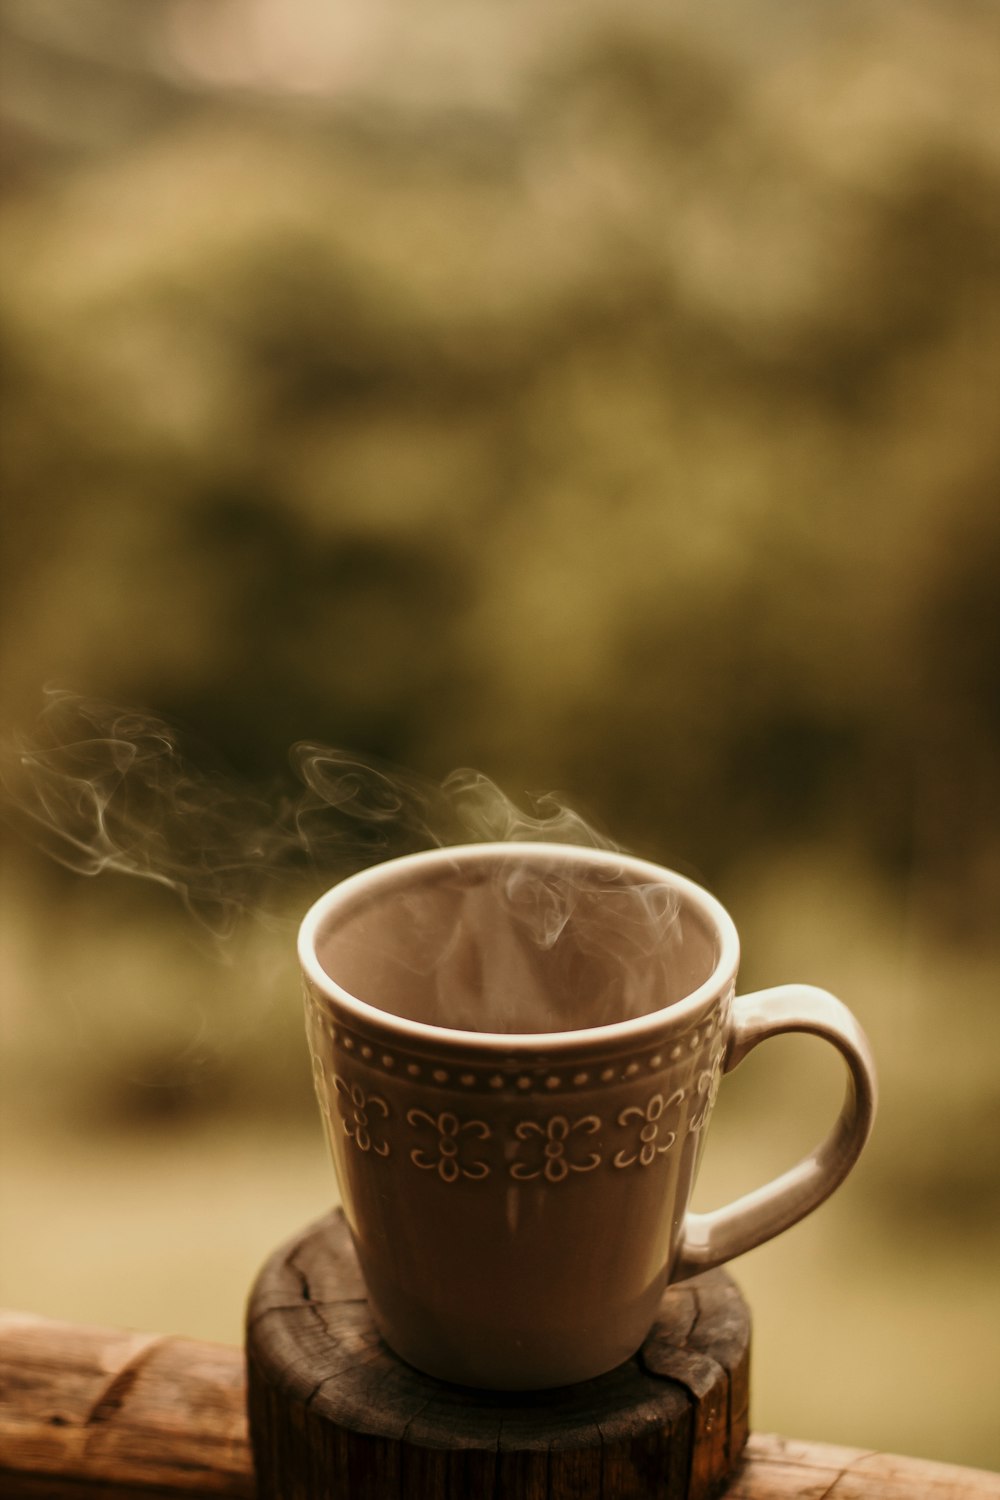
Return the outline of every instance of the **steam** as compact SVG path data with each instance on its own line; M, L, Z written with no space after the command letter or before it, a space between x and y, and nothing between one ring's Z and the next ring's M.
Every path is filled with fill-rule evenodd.
M178 729L156 716L62 690L50 690L34 730L4 744L0 764L6 814L57 862L83 876L120 873L165 886L209 932L225 937L243 917L267 915L293 883L312 873L324 875L327 884L369 864L421 848L459 843L521 839L616 847L552 793L530 798L519 808L488 776L474 770L456 769L440 783L339 749L309 742L296 743L290 751L291 781L277 782L267 795L195 760ZM537 941L556 941L562 920L552 900L541 896L532 909Z
M177 729L157 717L63 691L51 691L35 731L7 745L0 764L8 811L53 858L79 875L122 874L157 883L174 893L204 928L221 939L246 918L280 919L284 896L310 878L327 886L349 873L397 855L427 847L517 841L573 844L614 850L617 846L551 792L516 805L487 775L459 769L439 782L317 743L301 742L290 750L290 776L266 795L194 760ZM391 906L378 930L359 937L354 955L336 960L357 967L357 984L379 1005L402 974L396 1006L420 1005L426 1017L463 1028L526 1031L597 1025L654 1010L676 996L681 927L675 894L660 882L641 883L613 860L596 864L540 858L481 860L470 874L456 868L443 887ZM396 956L374 981L372 953Z
M241 914L262 904L280 861L280 828L264 801L220 774L196 769L182 751L177 731L158 718L64 692L52 692L33 734L12 740L0 761L8 816L22 824L52 859L83 876L113 872L155 882L171 890L210 931L225 935Z

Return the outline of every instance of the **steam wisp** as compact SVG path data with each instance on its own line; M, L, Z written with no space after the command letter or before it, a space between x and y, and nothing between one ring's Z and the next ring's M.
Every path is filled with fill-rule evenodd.
M4 744L0 760L5 809L55 861L85 877L111 872L156 882L168 888L211 930L225 934L239 917L267 907L271 895L308 870L324 874L330 882L371 863L420 848L467 842L526 839L614 848L614 844L551 793L529 799L528 811L517 806L484 773L460 768L439 782L332 747L301 741L289 751L294 782L277 783L268 796L225 774L196 765L177 728L157 716L68 692L51 690L35 729Z
M219 937L230 934L242 918L274 915L283 894L311 873L328 885L356 870L400 854L428 847L518 840L617 849L612 841L552 793L530 798L521 808L481 772L460 768L439 782L317 743L298 742L289 753L292 776L267 796L220 772L198 768L174 727L155 716L63 691L51 691L35 731L6 745L0 762L7 810L57 862L84 876L115 871L170 888L199 922ZM473 966L492 991L531 993L539 1024L524 1024L523 1002L517 1029L552 1029L572 1023L572 1004L585 1005L591 1025L662 1005L663 963L680 936L676 900L662 884L627 884L613 865L595 870L504 861L489 887L458 894L450 937L427 955L442 1007L457 946L477 949ZM454 1024L481 1026L470 991Z

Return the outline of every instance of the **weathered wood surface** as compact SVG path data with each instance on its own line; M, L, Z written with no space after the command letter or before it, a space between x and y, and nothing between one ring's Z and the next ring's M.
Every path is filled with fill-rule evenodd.
M748 1432L750 1317L738 1289L724 1271L713 1271L666 1292L653 1333L635 1357L601 1378L554 1391L506 1394L465 1390L427 1377L400 1361L382 1344L373 1325L346 1226L339 1212L302 1233L272 1257L255 1284L248 1307L247 1344L250 1419L261 1500L277 1500L286 1493L370 1500L399 1495L409 1500L441 1500L482 1495L498 1500L573 1500L592 1495L611 1500L704 1500L716 1494L737 1463Z
M776 1435L752 1434L745 1449L742 1466L719 1500L1000 1500L1000 1474L867 1450L787 1439Z
M7 1500L209 1500L256 1496L245 1416L244 1363L241 1350L184 1339L163 1339L112 1329L83 1327L24 1314L0 1312L0 1494ZM753 1433L723 1500L1000 1500L1000 1474Z
M241 1351L200 1341L55 1322L24 1314L0 1311L0 1495L134 1496L250 1497L255 1494L245 1416L245 1381Z

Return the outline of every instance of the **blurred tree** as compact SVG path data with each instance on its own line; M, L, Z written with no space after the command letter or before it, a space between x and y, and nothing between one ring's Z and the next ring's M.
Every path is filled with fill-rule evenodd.
M749 849L849 829L890 876L909 882L915 862L940 868L967 920L988 924L998 884L994 388L1000 360L994 17L974 5L880 5L799 26L774 6L750 29L733 5L721 30L697 14L589 4L528 42L513 18L456 40L436 9L420 34L362 26L350 47L311 5L204 8L167 0L143 8L92 0L79 11L7 0L0 17L10 43L0 335L6 348L6 702L11 719L33 718L40 684L51 678L179 715L255 778L273 777L294 738L326 738L438 773L473 760L512 786L566 786L626 841L715 875Z

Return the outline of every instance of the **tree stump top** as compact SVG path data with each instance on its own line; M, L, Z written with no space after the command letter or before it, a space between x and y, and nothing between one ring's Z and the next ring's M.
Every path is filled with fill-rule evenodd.
M631 1359L600 1378L549 1392L505 1394L450 1385L418 1372L398 1359L381 1340L371 1319L363 1284L343 1216L337 1211L274 1253L256 1280L246 1313L249 1410L261 1500L288 1495L345 1500L489 1495L496 1500L585 1500L649 1500L649 1495L696 1500L716 1493L738 1460L748 1433L749 1314L737 1287L724 1271L714 1271L667 1290L650 1336Z

